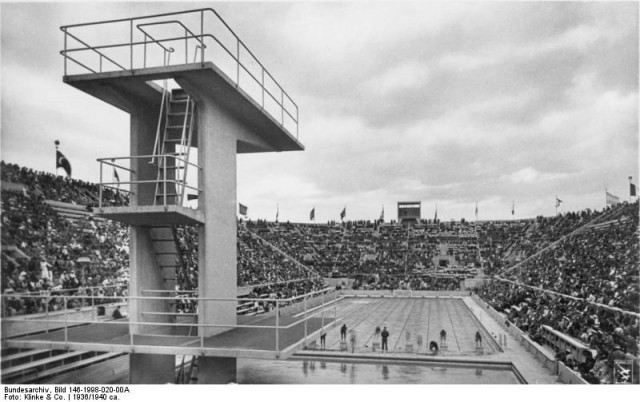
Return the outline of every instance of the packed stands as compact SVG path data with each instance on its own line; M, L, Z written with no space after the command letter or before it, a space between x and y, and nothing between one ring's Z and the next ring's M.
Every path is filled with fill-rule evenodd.
M535 233L539 251L531 250L531 257L514 266L496 270L496 279L479 289L479 295L500 312L504 313L511 323L527 333L537 342L544 343L542 327L546 325L583 343L595 352L581 360L567 359L563 350L557 350L559 358L576 370L587 380L595 383L610 382L614 355L637 360L639 335L638 319L640 310L638 201L630 204L623 203L599 212L572 213L542 222Z
M544 343L544 325L570 337L592 349L592 358L571 362L558 350L558 356L592 382L608 382L613 354L638 355L638 315L640 311L638 201L596 211L588 210L526 220L465 222L445 222L425 220L411 226L365 221L319 224L302 224L249 221L238 221L238 287L250 287L244 298L287 298L323 289L323 277L352 278L354 290L404 289L423 290L456 290L464 279L483 273L490 279L477 293L516 326L530 335L533 340ZM4 315L27 314L64 308L60 294L83 294L126 295L128 278L128 231L125 225L96 218L91 212L98 189L96 185L39 172L2 162L2 292L6 295L27 293L51 296L46 298L7 298L3 310ZM186 291L197 290L198 234L195 226L178 226L175 230L178 253L178 289ZM240 301L239 314L254 314L269 311L273 306L268 303ZM128 203L126 194L106 191L105 195L117 204ZM178 309L186 312L194 310L187 295Z

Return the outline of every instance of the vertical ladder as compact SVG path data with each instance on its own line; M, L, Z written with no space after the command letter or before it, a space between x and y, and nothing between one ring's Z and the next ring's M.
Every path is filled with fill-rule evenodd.
M152 163L157 163L158 168L155 195L154 205L182 205L185 194L187 176L194 124L195 106L194 100L182 89L173 89L167 101L163 100L156 141L154 148Z

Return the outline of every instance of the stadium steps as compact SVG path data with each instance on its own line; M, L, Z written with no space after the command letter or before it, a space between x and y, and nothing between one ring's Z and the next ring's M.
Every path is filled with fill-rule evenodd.
M40 358L29 361L6 368L2 368L2 383L27 383L36 380L45 374L48 376L54 373L56 369L60 369L60 367L83 361L96 356L96 352L78 351L48 351L51 353L44 353L40 354ZM19 356L15 359L21 359L26 357L26 351L15 354ZM3 364L13 359L9 355L3 359ZM38 353L31 356L38 356Z
M50 206L58 215L66 220L75 227L80 227L84 225L88 218L92 218L97 220L92 212L88 211L86 206L68 203L52 200L45 200L44 203Z
M176 273L178 266L177 262L178 256L178 250L176 244L175 236L173 227L169 226L150 227L150 234L154 251L155 253L159 268L163 270L163 279L165 286L163 290L174 290L177 282L176 277Z

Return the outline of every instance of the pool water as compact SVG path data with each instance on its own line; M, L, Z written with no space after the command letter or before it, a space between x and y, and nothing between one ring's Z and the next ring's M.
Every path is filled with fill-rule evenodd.
M520 384L516 376L510 369L451 367L421 364L391 364L380 362L371 363L358 361L294 360L280 361L255 360L250 359L237 359L237 376L239 384Z

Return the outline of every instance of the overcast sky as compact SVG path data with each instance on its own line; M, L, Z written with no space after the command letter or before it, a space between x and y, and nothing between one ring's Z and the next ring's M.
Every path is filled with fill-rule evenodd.
M638 3L307 3L56 3L35 5L3 3L1 7L1 159L42 170L55 171L54 140L61 140L61 149L73 166L75 178L98 181L98 157L128 155L128 115L62 82L63 69L61 25L213 6L300 106L300 139L307 149L303 152L239 155L238 160L238 200L249 207L249 217L273 220L279 203L281 221L307 222L310 209L315 205L317 222L337 219L346 204L348 219L376 219L384 206L386 219L396 219L396 201L422 201L422 217L433 218L436 202L440 219L473 219L476 201L480 219L508 219L515 200L516 219L553 214L556 193L563 201L561 211L604 207L604 189L628 200L628 176L638 176Z

